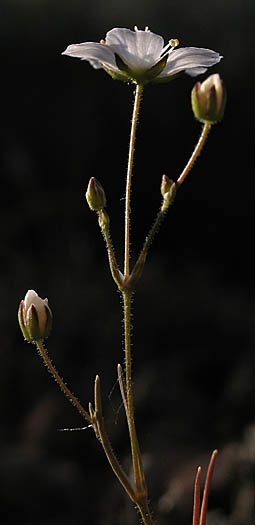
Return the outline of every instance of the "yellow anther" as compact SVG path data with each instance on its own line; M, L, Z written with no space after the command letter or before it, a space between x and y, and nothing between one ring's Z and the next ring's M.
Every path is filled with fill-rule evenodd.
M100 44L106 44L106 41L103 39L101 39L100 42Z
M179 40L177 39L170 39L169 42L170 46L175 48L176 47L179 45Z

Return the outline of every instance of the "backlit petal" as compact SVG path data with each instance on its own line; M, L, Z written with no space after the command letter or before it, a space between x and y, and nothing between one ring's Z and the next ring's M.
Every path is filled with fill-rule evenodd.
M61 54L79 58L83 60L88 60L94 68L98 69L105 65L113 70L117 72L118 70L115 60L114 53L108 45L104 44L90 42L86 42L88 43L84 43L69 45L67 49Z
M169 57L165 68L159 77L171 76L183 71L192 75L199 74L205 72L207 68L216 64L220 61L222 57L216 52L208 49L192 47L183 48L177 49L169 53Z
M143 31L139 30L133 31L123 28L114 28L106 34L106 42L122 59L129 67L131 69L147 69L153 66L159 59L164 45L164 41L162 37L149 31Z

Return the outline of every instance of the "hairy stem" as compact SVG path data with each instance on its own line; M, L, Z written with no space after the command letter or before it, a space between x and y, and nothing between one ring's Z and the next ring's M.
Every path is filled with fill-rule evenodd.
M119 288L120 290L123 283L123 276L119 270L113 248L112 242L110 237L109 224L109 217L105 211L106 210L101 210L98 212L99 220L99 224L106 243L107 250L109 263L110 268L113 280L114 280Z
M134 149L135 139L139 110L143 86L138 84L136 87L135 98L132 121L130 140L129 151L126 185L125 217L125 251L124 272L124 276L127 280L129 276L129 269L130 247L130 205L131 189L132 167L133 169Z
M206 122L203 127L202 132L199 139L197 144L188 162L183 171L179 177L177 181L177 186L181 185L184 180L191 169L194 163L202 149L204 145L209 132L212 125L208 122Z
M138 493L145 494L146 492L146 487L142 463L137 437L135 425L134 412L133 390L132 379L131 341L131 292L123 292L124 310L124 322L125 344L125 359L126 381L127 412L127 416L129 429L134 475L135 485L137 489Z
M97 423L99 437L105 453L113 471L126 491L132 501L135 501L135 493L130 483L126 474L123 470L116 457L113 451L104 425L104 421L102 413L101 398L100 385L100 381L99 376L96 376L95 383L95 415Z
M88 423L92 425L92 420L90 416L78 400L72 393L66 385L56 370L49 357L47 353L46 348L45 350L41 341L36 341L37 348L41 357L42 357L44 363L58 384L60 388L64 393L69 400L75 407L79 412L88 422Z
M141 502L137 503L137 506L140 512L143 522L144 525L153 525L154 522L153 522L149 508L147 498L144 498Z

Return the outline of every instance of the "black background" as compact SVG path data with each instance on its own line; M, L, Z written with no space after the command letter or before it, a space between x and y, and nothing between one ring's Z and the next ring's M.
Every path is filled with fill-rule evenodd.
M252 422L252 377L254 346L254 190L252 109L254 105L253 33L254 9L248 0L141 1L95 0L0 0L1 101L1 219L0 223L1 257L0 432L1 524L135 524L140 520L114 477L91 430L58 433L58 429L84 427L84 422L54 384L32 346L23 342L16 318L17 306L29 287L48 299L54 315L54 326L46 347L59 371L85 406L92 399L94 375L101 374L105 419L114 449L127 471L131 467L127 431L116 378L116 364L123 361L123 343L121 301L109 273L103 239L98 228L96 215L89 211L84 196L89 178L94 175L103 184L107 197L112 236L119 262L123 260L124 196L133 89L82 62L60 55L69 43L100 40L111 27L146 27L168 39L178 37L181 46L209 47L224 55L224 60L209 72L219 72L227 86L228 100L224 121L213 128L204 150L182 188L153 246L134 301L133 355L137 426L147 474L151 505L160 524L191 524L192 486L196 468L200 463L205 471L212 449L219 448L208 517L208 525L250 525L252 521L252 493L251 464L254 429ZM194 120L190 106L190 92L196 80L185 75L166 85L148 85L144 91L136 144L132 200L132 253L134 259L161 203L159 189L163 172L175 180L189 158L200 132L200 124Z

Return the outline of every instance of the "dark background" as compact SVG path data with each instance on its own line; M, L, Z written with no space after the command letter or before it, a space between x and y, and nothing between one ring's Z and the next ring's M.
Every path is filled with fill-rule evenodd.
M123 361L122 315L119 295L111 280L103 240L98 227L96 215L89 211L84 196L89 178L95 175L105 187L117 260L123 260L124 196L133 89L92 68L87 63L60 55L69 43L100 40L111 27L148 27L166 39L179 38L181 46L209 47L224 55L224 60L209 72L219 72L227 85L228 99L224 121L212 129L205 149L182 188L154 244L134 301L133 355L137 426L147 474L151 504L159 524L191 524L192 486L196 468L200 463L205 471L212 449L219 449L210 501L208 525L251 525L253 520L251 464L255 432L253 424L252 377L255 333L254 256L254 174L251 168L254 139L251 112L254 105L253 33L254 27L254 4L247 0L142 1L90 0L0 0L1 103L1 269L0 468L1 525L135 524L140 520L114 477L91 430L58 433L58 429L82 427L85 423L63 396L42 365L34 347L23 342L16 318L17 306L29 288L35 289L43 298L47 296L54 315L54 326L47 347L56 367L85 406L92 400L95 373L101 375L105 418L114 449L127 471L131 467L127 431L116 378L116 364ZM136 145L132 202L132 254L136 255L160 205L160 183L163 172L175 180L189 158L200 132L200 124L194 120L190 106L190 93L195 80L185 75L168 84L145 87Z

